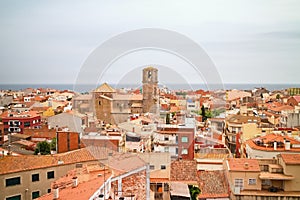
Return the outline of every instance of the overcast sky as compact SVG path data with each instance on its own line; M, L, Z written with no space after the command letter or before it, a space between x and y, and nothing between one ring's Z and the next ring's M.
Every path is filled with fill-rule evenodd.
M143 1L139 0L133 1L73 1L49 0L39 1L25 0L27 1L0 0L0 64L1 68L0 77L0 84L41 83L74 83L83 64L92 52L104 42L116 35L132 30L146 28L159 28L175 31L186 36L201 46L213 61L224 83L300 83L300 0L256 0L242 1L238 0L183 1ZM160 74L160 82L177 82L179 76L188 83L202 83L201 77L188 69L188 64L178 58L165 52L146 50L124 56L112 64L100 80L114 83L119 82L131 71L135 68L151 64L163 65L176 74L170 77L168 73ZM140 80L142 76L138 76L136 80Z

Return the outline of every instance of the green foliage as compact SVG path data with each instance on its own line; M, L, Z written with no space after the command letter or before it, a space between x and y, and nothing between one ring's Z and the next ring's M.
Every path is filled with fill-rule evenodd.
M184 97L188 94L186 92L176 92L177 97L178 96L182 96Z
M41 155L45 155L50 154L50 145L47 141L43 141L38 143L34 153L36 156L39 152Z
M55 151L56 149L56 142L57 142L56 138L53 138L50 144L50 149Z
M281 96L279 95L281 94L277 94L276 97L277 100L279 100Z
M204 115L206 119L209 118L213 118L220 115L220 114L225 112L225 109L219 109L209 110L205 109L204 112L205 114ZM201 110L196 111L192 111L195 113L202 116L203 118L202 109L201 107Z
M201 191L197 186L192 185L188 185L190 193L191 199L193 200L197 200L198 198L197 199L198 195L202 192Z

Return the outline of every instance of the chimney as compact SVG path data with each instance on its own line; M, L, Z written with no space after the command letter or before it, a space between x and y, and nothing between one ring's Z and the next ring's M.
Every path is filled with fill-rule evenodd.
M78 176L77 178L76 176L72 178L73 182L73 187L77 187L78 185Z
M285 150L290 150L290 147L291 145L289 140L286 140L285 145Z
M277 150L277 141L274 141L274 150Z
M53 188L53 200L59 199L59 189L58 185L54 185Z
M249 168L249 163L247 162L244 163L244 168L247 169Z

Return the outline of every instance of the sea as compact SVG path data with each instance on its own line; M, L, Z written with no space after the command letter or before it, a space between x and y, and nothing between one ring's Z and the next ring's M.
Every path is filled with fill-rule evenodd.
M171 90L196 90L200 89L207 90L230 90L234 89L241 90L251 90L257 88L265 88L269 90L269 91L282 90L290 88L300 88L300 84L221 84L223 85L213 84L208 85L204 84L167 84L165 85L159 85L160 88L165 87ZM27 88L48 88L62 90L69 90L81 93L85 93L91 91L97 87L97 85L87 85L65 84L0 84L0 90L13 90L13 91L26 89ZM141 87L141 84L110 84L112 87L121 89L122 88L129 88L136 89Z

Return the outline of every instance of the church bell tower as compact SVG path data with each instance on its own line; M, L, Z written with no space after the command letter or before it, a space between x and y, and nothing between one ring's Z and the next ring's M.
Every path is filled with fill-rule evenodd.
M148 67L143 69L143 77L142 81L143 85L143 112L145 113L149 112L151 113L158 114L159 112L159 101L158 82L158 71L156 68L152 67Z

